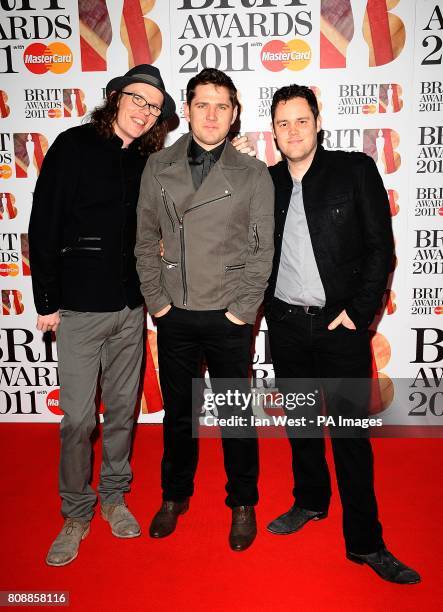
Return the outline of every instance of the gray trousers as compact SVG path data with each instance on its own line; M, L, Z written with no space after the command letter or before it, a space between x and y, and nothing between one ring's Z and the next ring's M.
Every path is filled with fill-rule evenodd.
M132 475L129 460L143 349L144 313L141 305L132 311L127 307L118 312L97 313L62 310L60 326L57 331L57 346L59 362L60 392L60 404L64 414L61 423L61 448L59 484L63 516L88 520L92 518L97 495L90 485L91 473L91 435L96 425L96 408L95 401L99 369L102 368L101 379L102 397L105 408L104 416L101 472L98 490L101 503L119 503L123 501L124 492L129 491Z

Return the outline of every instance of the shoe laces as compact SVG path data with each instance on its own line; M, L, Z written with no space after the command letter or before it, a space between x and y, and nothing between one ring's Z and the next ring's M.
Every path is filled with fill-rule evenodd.
M67 535L71 535L74 530L78 528L82 528L83 524L82 522L77 519L71 518L67 518L65 522L65 534Z

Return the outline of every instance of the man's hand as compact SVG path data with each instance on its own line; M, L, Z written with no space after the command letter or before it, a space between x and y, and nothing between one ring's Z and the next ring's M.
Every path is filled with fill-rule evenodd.
M60 318L59 311L55 311L57 312L51 314L45 315L37 315L37 321L36 328L40 331L44 332L51 331L56 332L57 329L60 323Z
M341 324L345 327L351 330L356 330L356 326L347 314L345 309L328 325L328 330L333 330Z
M159 242L159 244L160 256L163 257L164 255L164 244L162 238Z
M226 313L225 311L225 316L233 323L239 325L245 325L245 322L239 319L228 311Z
M247 136L237 136L230 142L235 148L238 152L246 154L250 156L256 156L256 152L253 145L249 140Z
M169 310L173 307L171 306L173 305L169 304L153 315L156 318L160 318L169 312Z

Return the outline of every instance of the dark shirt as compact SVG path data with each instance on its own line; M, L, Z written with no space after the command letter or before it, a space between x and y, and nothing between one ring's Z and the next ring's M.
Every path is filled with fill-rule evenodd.
M226 140L215 148L209 151L206 150L202 147L192 138L189 145L188 152L188 161L190 166L193 183L196 190L198 189L212 168L219 159L224 149Z

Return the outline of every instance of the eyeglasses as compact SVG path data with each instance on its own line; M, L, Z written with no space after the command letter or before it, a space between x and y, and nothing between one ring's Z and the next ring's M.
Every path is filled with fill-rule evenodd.
M132 97L132 102L137 106L141 108L149 107L149 111L152 115L156 117L160 116L162 109L155 105L150 103L143 97L136 93L122 91L121 93Z

